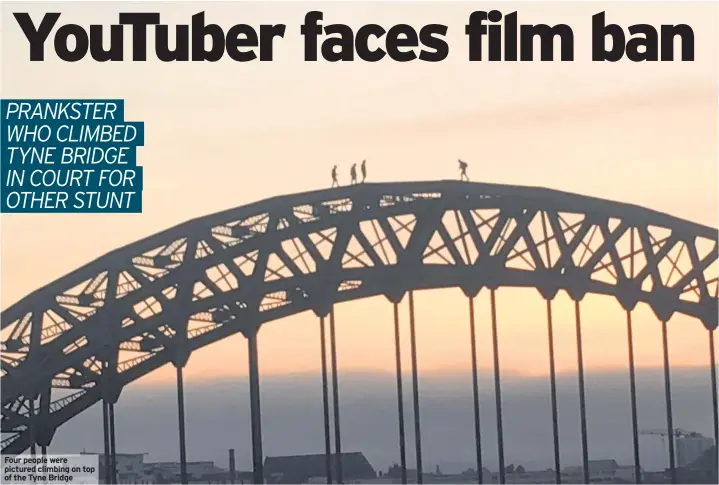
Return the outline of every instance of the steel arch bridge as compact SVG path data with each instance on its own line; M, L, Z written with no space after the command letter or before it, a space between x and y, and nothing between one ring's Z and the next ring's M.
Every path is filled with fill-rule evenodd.
M262 323L310 310L324 319L335 303L378 295L386 295L395 304L410 290L459 286L471 300L483 287L493 290L501 286L536 288L549 303L563 289L578 303L588 293L613 295L628 313L640 302L648 304L662 323L677 313L699 320L711 332L717 327L718 230L637 206L539 188L445 181L412 183L365 184L278 197L195 219L118 249L33 292L2 312L2 453L20 453L37 444L47 447L58 427L99 401L115 403L123 387L169 362L181 369L192 351L240 331L256 346L254 336Z

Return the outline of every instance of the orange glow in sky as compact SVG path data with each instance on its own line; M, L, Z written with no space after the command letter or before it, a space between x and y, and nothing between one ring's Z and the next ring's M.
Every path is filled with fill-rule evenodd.
M325 4L325 22L439 23L450 26L451 57L441 63L303 63L299 30L307 5L293 4L162 3L155 7L167 22L179 22L204 9L209 22L288 23L288 32L273 63L162 64L158 62L113 64L48 62L29 63L26 48L3 49L3 98L125 98L126 119L144 121L146 146L137 152L145 173L144 212L139 215L2 215L2 308L6 307L40 286L113 249L195 217L277 195L329 187L331 166L338 163L344 179L352 163L368 159L370 181L438 180L456 177L456 158L469 160L472 180L518 185L540 186L640 205L714 227L717 220L717 6L706 2L687 8L668 3L626 4L517 4L523 22L569 23L575 30L577 61L570 63L467 63L463 26L470 12L483 7L476 3L373 3ZM695 27L696 63L593 63L589 61L591 15L602 10L617 24L683 22ZM422 373L469 369L468 299L457 289L416 292L419 364ZM497 293L502 372L523 375L544 375L548 372L546 307L536 290L500 289ZM340 371L356 370L394 371L392 305L382 297L339 305L336 309ZM314 314L306 313L265 325L259 334L261 372L283 374L319 370L319 324ZM581 303L585 364L587 371L627 366L626 315L614 299L590 295ZM194 353L184 375L189 379L247 373L247 352L244 338L236 335ZM707 365L707 332L699 322L677 314L669 324L672 366ZM573 372L576 368L574 306L563 293L553 304L558 371ZM633 313L637 367L661 366L660 324L649 308L641 306ZM116 21L117 4L82 3L63 7L65 21L108 23ZM483 289L476 301L480 366L492 367L489 293ZM10 15L3 15L2 46L24 42ZM409 367L408 309L405 298L401 308L405 366ZM142 380L148 383L174 380L174 369L166 367ZM26 3L29 12L43 9Z

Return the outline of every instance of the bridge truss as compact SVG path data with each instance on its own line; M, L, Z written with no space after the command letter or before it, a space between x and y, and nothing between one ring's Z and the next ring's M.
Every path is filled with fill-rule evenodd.
M367 184L279 197L196 219L111 252L34 292L2 312L2 452L12 454L49 445L56 428L99 401L103 401L106 451L114 455L114 406L123 387L169 362L177 367L183 473L185 460L182 369L192 351L239 332L247 337L250 353L250 382L255 484L263 477L256 333L263 323L311 310L321 319L326 442L329 461L328 393L324 324L329 315L335 416L338 412L333 304L383 294L395 305L395 328L397 332L397 305L409 291L412 331L414 335L412 290L460 286L469 299L472 333L474 329L473 299L483 288L491 291L495 360L495 386L500 390L493 291L502 286L536 288L547 301L553 400L554 386L551 301L563 289L575 301L578 343L585 478L588 482L581 332L580 302L587 293L613 295L627 312L636 461L639 470L630 311L641 301L650 306L663 326L669 429L671 420L666 323L676 312L698 320L712 334L717 325L717 230L635 206L545 189L443 181L419 183ZM710 337L714 395L716 431L716 377L713 341ZM476 348L472 338L475 403L477 398ZM419 437L415 368L413 364L416 432ZM479 471L482 467L479 446L479 416L475 412ZM555 408L555 461L559 475L558 439ZM400 418L401 453L404 471L404 429ZM499 436L501 441L501 395L498 391ZM340 450L339 426L335 427L335 449ZM401 392L398 411L403 415ZM417 444L419 465L422 445ZM413 363L416 356L412 338Z

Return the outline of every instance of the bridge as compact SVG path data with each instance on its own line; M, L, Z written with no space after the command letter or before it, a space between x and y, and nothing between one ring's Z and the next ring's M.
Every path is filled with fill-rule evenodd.
M124 387L169 362L176 367L182 482L187 483L186 467L183 368L192 352L238 332L245 336L249 351L250 406L254 483L264 483L257 336L262 324L301 312L315 312L320 328L325 444L328 482L343 482L341 462L332 468L331 460L341 453L334 305L382 294L393 304L398 395L398 439L403 483L407 483L406 449L402 392L398 305L405 297L409 300L416 469L422 470L414 317L414 290L459 287L467 297L472 365L477 470L482 470L474 299L481 290L490 292L500 483L505 483L501 385L495 293L499 287L532 287L546 300L546 310L556 481L561 481L551 302L563 290L574 300L584 483L589 483L581 308L582 298L589 293L614 296L626 313L635 475L640 475L632 325L632 310L640 303L650 306L662 328L668 435L673 431L667 322L678 313L707 328L715 444L718 440L716 368L713 333L719 323L717 301L717 229L637 206L540 188L446 181L409 183L365 184L277 197L192 220L113 251L31 293L2 312L2 453L15 454L47 449L57 428L98 402L102 402L106 476L116 484L114 407ZM671 473L676 482L673 440L667 442ZM333 438L330 432L331 413L335 422Z

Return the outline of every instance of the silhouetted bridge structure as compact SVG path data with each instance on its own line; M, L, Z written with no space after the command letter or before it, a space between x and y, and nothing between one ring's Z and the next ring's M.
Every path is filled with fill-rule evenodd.
M331 455L341 452L334 304L384 294L393 305L397 372L400 465L406 482L406 457L398 314L398 304L405 297L409 299L416 465L422 470L413 290L459 286L467 296L471 341L466 345L472 359L477 470L482 470L480 435L474 297L482 290L490 292L500 481L505 482L501 387L495 294L499 287L534 287L546 301L546 310L556 478L560 473L551 301L563 289L575 303L582 448L585 484L589 481L580 302L587 293L613 295L626 311L629 371L636 476L640 476L631 310L640 302L650 306L662 327L668 434L673 431L667 323L675 313L691 317L707 328L715 443L717 439L716 363L712 336L717 324L717 230L637 206L539 188L442 181L417 183L365 184L278 197L195 219L118 249L33 292L2 312L2 453L45 452L59 426L102 400L106 464L115 462L114 406L123 387L169 362L176 367L182 478L186 482L183 380L183 367L192 351L239 332L246 337L249 349L249 379L254 481L262 484L263 464L257 333L263 323L311 310L319 317L327 473L331 476ZM671 473L676 481L673 443L668 440ZM331 449L330 407L334 418L334 453ZM340 465L329 481L343 481ZM330 397L328 373L333 383Z

